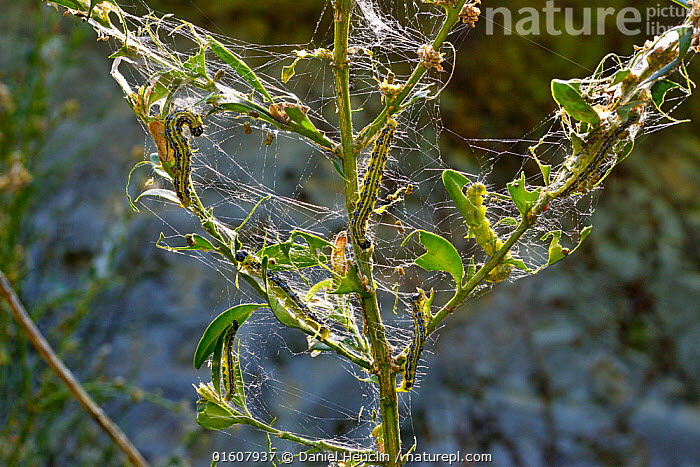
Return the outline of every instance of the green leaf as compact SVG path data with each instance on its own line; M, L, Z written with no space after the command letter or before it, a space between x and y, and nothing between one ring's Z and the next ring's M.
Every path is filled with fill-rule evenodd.
M181 204L181 200L179 199L174 191L165 189L150 189L140 194L134 201L134 203L138 202L141 198L146 197L150 197L157 198L169 201L178 206L182 205Z
M221 365L223 346L225 335L225 333L221 333L216 341L215 347L213 352L211 369L211 373L212 381L216 394L221 398Z
M229 427L236 423L239 417L237 417L230 411L221 405L209 401L201 400L197 402L197 411L196 422L201 426L206 429L218 431Z
M575 252L581 245L590 233L592 230L592 226L588 226L581 230L579 243L572 251L566 251L560 244L560 242L562 231L558 230L549 232L542 237L542 240L547 240L550 236L552 239L549 248L549 257L547 266L552 265Z
M331 159L331 162L334 168L338 174L343 180L347 180L346 175L345 177L344 171L340 162L336 159Z
M186 234L185 237L188 244L188 249L192 249L208 251L217 251L217 248L209 242L209 240L197 234Z
M694 28L689 26L680 26L682 27L674 28L680 36L678 44L679 44L679 54L673 61L659 70L643 82L640 86L641 87L653 81L655 81L669 74L681 65L691 45L693 36ZM685 29L685 33L680 32Z
M224 100L221 99L225 96L216 95L209 99L208 103L212 105L216 110L220 110L241 113L249 116L254 115L258 119L277 126L279 125L266 108L236 93L231 92L226 95Z
M255 211L260 205L263 202L271 198L270 194L260 199L256 204L248 215L235 230L237 234L240 230L252 216Z
M624 122L628 121L631 111L640 104L645 101L633 101L618 108L617 113L621 120Z
M296 64L300 61L301 57L297 57L291 65L284 66L282 70L281 78L283 83L287 83L295 74L295 68Z
M341 278L340 282L335 291L328 292L332 294L343 294L358 293L364 296L368 295L368 292L361 286L355 264L351 264L348 268L347 274Z
M206 50L201 43L198 53L190 57L187 61L183 63L183 68L188 71L199 77L209 80L206 71L205 52Z
M600 118L591 105L587 103L580 93L576 86L569 81L557 80L552 80L551 89L554 100L572 117L580 121L589 123L595 125L600 122Z
M533 191L528 191L525 187L525 175L523 171L520 179L507 184L509 194L516 205L516 206L521 214L525 215L530 212L532 208L538 201L542 187L537 188Z
M550 181L551 165L542 164L539 160L539 158L535 157L535 160L539 167L542 174L545 185L549 185Z
M534 272L529 268L528 268L524 261L521 259L513 257L505 257L501 263L502 264L510 264L514 266L515 268L520 270L530 272Z
M275 260L273 265L269 265L270 270L278 271L307 268L320 265L317 257L310 252L308 246L288 242L273 244L268 246L256 253L256 256L261 257L266 255L270 258Z
M404 102L399 110L402 110L410 106L414 103L422 99L428 100L436 98L440 94L438 93L430 97L430 90L431 84L425 85L420 89L416 90L411 96L411 97Z
M672 89L677 88L681 88L683 87L679 84L669 80L661 80L653 84L651 89L652 99L655 106L663 116L674 122L679 123L690 121L688 120L680 121L672 117L662 110L662 105L664 104L667 93Z
M334 244L314 234L307 232L298 230L294 230L290 235L290 241L293 241L297 238L302 238L309 246L310 251L316 253L316 251L321 251L325 247L333 248ZM323 260L325 263L325 255L319 253L319 257L324 258Z
M156 247L173 252L178 251L198 250L205 251L213 251L218 252L217 248L208 241L207 239L196 234L190 234L184 235L189 246L177 247L173 247L161 244L164 239L164 234L161 232L159 239L156 243Z
M242 304L233 307L223 312L212 321L205 331L196 348L194 358L194 365L195 369L199 369L206 360L214 351L218 339L225 331L234 320L238 322L240 327L256 309L267 307L267 304Z
M622 82L628 77L630 76L631 72L630 70L626 69L622 69L615 73L613 77L613 82L612 80L611 86L613 86Z
M473 205L463 193L463 187L472 182L467 177L460 173L453 170L448 169L443 171L442 178L445 189L459 211L465 219L469 218L474 209Z
M298 106L289 106L284 108L285 113L290 117L291 121L289 125L293 131L303 136L308 138L324 148L331 149L333 148L333 144L326 137L326 136L317 129L310 120L305 112Z
M324 289L330 290L334 284L334 279L329 278L320 281L313 285L309 290L306 295L305 300L307 302L311 300L318 292Z
M289 239L285 242L271 245L260 250L256 255L260 257L267 256L275 259L275 264L269 266L271 270L282 270L306 268L316 266L327 263L327 258L321 251L324 247L333 248L333 244L318 236L307 232L294 230L290 235ZM296 238L302 238L306 243L306 245L302 245L295 242Z
M655 82L651 89L653 103L660 111L665 99L667 93L672 89L680 86L679 84L669 80L662 80Z
M317 339L313 339L310 343L308 349L310 351L330 351L334 350L331 347Z
M435 234L422 230L416 230L410 234L402 244L403 247L415 233L418 233L418 239L422 246L426 249L425 253L414 261L415 264L428 271L445 271L452 275L458 287L462 284L462 279L464 275L464 271L461 258L455 247L447 240Z
M564 258L571 252L565 251L560 244L560 242L562 231L560 230L549 232L542 237L543 241L548 239L551 235L552 239L549 248L549 256L547 265L552 265Z
M269 101L273 101L272 97L249 66L231 52L222 44L212 37L208 35L206 38L213 52L233 69L237 73L248 82Z
M84 11L84 5L80 2L76 0L52 0L52 3L54 3L57 5L65 7L71 9L80 11Z
M269 307L279 322L285 326L300 328L297 317L281 304L277 299L271 287L269 286L269 282L267 274L269 257L265 256L262 260L262 276L265 288L265 295L268 301Z
M313 124L308 117L308 115L298 106L290 106L288 107L284 107L285 112L296 125L293 125L298 132L303 129L305 134L313 133L316 135L314 139L326 139Z

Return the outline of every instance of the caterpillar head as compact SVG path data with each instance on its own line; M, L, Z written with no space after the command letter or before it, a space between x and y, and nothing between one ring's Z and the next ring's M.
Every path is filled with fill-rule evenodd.
M204 126L203 121L201 117L198 113L193 113L193 121L189 124L190 128L190 132L193 136L198 137L202 135L204 131Z
M243 263L249 254L247 251L243 250L240 250L235 253L235 257L236 261Z

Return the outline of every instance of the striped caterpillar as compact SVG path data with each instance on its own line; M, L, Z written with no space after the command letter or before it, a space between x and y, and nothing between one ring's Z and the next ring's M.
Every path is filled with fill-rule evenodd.
M630 115L626 121L607 135L591 135L585 144L571 159L566 161L558 179L548 189L550 196L563 198L575 193L585 193L592 189L604 179L611 167L625 157L625 147L634 140L637 131L631 127L641 123L643 115L638 112ZM623 137L624 133L629 130L628 135ZM599 131L606 131L604 128ZM596 151L595 146L599 145ZM590 157L589 162L585 161Z
M272 288L272 291L276 297L283 301L287 307L291 307L297 316L310 318L316 323L322 323L319 319L301 299L298 295L286 282L280 275L268 269L266 274ZM259 258L258 258L248 251L240 250L235 253L235 258L241 265L242 270L250 275L254 275L260 277L262 274L262 264Z
M224 400L229 401L233 400L236 384L236 354L234 348L235 337L239 326L238 322L234 320L226 331L224 340L221 366L225 392Z
M183 128L185 124L189 126L191 134L196 137L203 134L203 123L200 115L187 109L177 109L169 114L166 119L165 126L165 137L169 147L172 151L174 155L174 163L172 168L173 176L173 184L177 195L185 208L192 203L191 170L191 166L192 152L190 147L189 140L183 133Z
M424 293L417 293L411 296L411 305L414 325L413 336L405 362L403 372L403 380L399 391L407 391L411 390L414 383L417 367L426 338L426 315L427 301Z
M371 247L371 242L366 234L368 220L375 206L389 151L397 124L395 120L389 119L377 137L374 144L366 174L364 179L356 208L352 215L351 230L353 236L358 245L363 249L367 249Z

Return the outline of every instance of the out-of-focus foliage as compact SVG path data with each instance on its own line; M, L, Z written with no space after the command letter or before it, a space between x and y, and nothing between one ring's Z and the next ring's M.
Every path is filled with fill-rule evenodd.
M0 162L0 268L8 277L56 353L66 362L98 403L112 402L117 410L145 401L152 406L160 406L170 413L182 412L184 407L117 378L107 378L109 347L99 341L101 317L95 312L97 302L124 283L114 268L115 243L108 238L97 239L103 248L94 254L71 235L71 230L82 227L75 221L85 210L90 193L75 193L90 181L80 173L93 167L82 149L92 148L105 135L89 138L89 132L75 130L75 116L83 113L79 96L65 91L65 77L75 73L82 65L74 52L92 38L89 29L62 29L62 18L44 4L13 3L4 8L0 23ZM0 302L0 465L121 465L120 456L114 446L90 417L82 410L57 377L36 353L14 321L4 301ZM123 216L112 216L109 221L117 235L124 222ZM79 133L85 146L74 144ZM65 144L73 147L68 153L62 150Z

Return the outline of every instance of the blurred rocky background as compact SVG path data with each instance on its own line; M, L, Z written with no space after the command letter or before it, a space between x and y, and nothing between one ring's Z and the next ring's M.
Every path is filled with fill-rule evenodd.
M418 451L493 453L495 465L700 465L700 253L699 249L700 97L694 96L674 114L694 121L643 137L635 151L609 178L592 221L595 228L577 254L533 277L502 286L470 303L469 313L456 313L428 347L418 388L405 403L414 413L405 419L406 447L418 438ZM223 433L205 432L194 423L194 384L201 376L190 365L195 345L209 321L230 305L227 284L218 272L194 260L159 250L154 246L164 222L147 211L132 213L123 194L127 172L143 156L146 138L110 75L109 51L89 27L36 1L7 3L0 18L0 174L6 182L0 186L0 268L10 277L36 322L67 364L152 463L159 465L208 465L212 451L255 451L267 448L265 438L246 428ZM605 36L549 36L485 35L483 22L459 43L458 68L441 102L444 132L440 140L444 160L455 169L477 166L463 138L521 138L555 110L548 88L551 78L585 77L608 52L628 53L649 36L624 36L610 23ZM0 314L0 465L121 465L120 455L65 391L4 312ZM352 428L348 411L334 423L332 402L339 399L343 408L358 408L365 402L357 384L335 361L294 356L304 348L298 336L282 332L288 343L273 335L255 349L260 367L258 402L273 416L332 437ZM154 2L149 5L222 34L262 44L307 43L327 2L315 1L205 2ZM660 2L594 1L586 6L656 8ZM505 159L493 171L494 178L510 178L521 162ZM167 221L186 228L190 220L166 209ZM313 379L315 400L297 390ZM690 78L700 79L700 70L694 61L689 68ZM512 10L533 4L518 0L507 3ZM556 6L580 8L581 2L561 1Z

